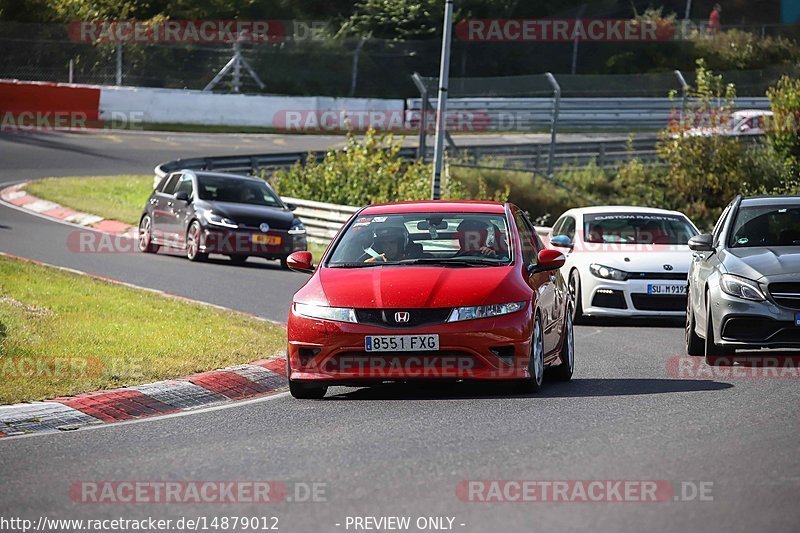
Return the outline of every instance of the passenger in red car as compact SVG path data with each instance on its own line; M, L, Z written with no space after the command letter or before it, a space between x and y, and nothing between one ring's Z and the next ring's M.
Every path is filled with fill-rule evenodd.
M498 255L497 251L490 246L490 234L494 237L493 232L486 224L478 220L472 219L464 219L458 226L456 231L460 249L454 256L483 256L494 257ZM492 241L497 241L493 238Z

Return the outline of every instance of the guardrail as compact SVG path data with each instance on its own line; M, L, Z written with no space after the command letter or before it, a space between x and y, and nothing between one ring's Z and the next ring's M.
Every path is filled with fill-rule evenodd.
M360 209L359 207L326 203L289 197L282 197L286 203L291 203L297 206L295 213L303 222L306 228L308 239L312 242L326 243L332 240L341 227L352 215Z
M319 159L325 156L326 151L313 151L309 152L298 152L220 156L180 159L160 164L155 167L155 175L159 180L171 172L182 169L210 171L240 172L255 173L261 170L267 170L290 167L299 161L304 165L309 156ZM410 158L416 156L416 148L402 148L400 152L401 157Z
M621 129L663 129L681 106L681 99L656 98L571 98L561 97L557 114L558 129L590 130L600 127ZM549 129L553 123L554 111L554 97L515 98L447 98L448 114L459 115L460 121L474 131L525 131L535 129ZM738 97L733 102L733 110L750 109L766 110L771 109L767 97ZM423 98L407 99L407 110L422 112ZM429 99L430 108L436 109L437 103L435 99Z
M557 143L552 153L553 167L557 168L563 165L584 165L592 161L599 167L607 168L635 158L653 165L658 164L656 146L657 138L653 134L630 140L587 141L579 142ZM551 153L549 144L540 143L509 144L507 145L458 147L447 155L451 157L455 154L455 162L451 161L451 166L478 166L483 158L496 158L502 160L501 168L517 168L539 173L545 172L549 168L549 161Z

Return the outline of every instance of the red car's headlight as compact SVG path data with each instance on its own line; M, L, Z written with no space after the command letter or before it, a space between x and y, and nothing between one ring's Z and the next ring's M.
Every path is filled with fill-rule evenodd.
M351 308L342 308L307 304L297 303L293 303L293 310L296 315L305 317L342 322L346 322L357 323L355 310Z
M452 322L492 317L504 315L516 312L524 308L526 302L512 302L510 303L481 306L463 307L454 308L447 321Z

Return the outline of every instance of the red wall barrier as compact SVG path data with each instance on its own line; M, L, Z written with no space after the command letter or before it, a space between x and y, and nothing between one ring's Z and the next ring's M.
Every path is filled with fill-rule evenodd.
M24 112L37 114L48 113L60 113L83 114L87 121L99 121L100 88L52 83L9 80L0 80L0 113L10 113L14 115Z

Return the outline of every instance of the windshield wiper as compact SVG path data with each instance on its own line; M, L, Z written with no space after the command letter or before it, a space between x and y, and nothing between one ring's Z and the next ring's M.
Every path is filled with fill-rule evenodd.
M357 262L335 263L329 263L327 266L330 268L361 268L381 266L385 266L389 265L398 264L397 262L392 263L382 262L374 261L376 262Z
M434 264L464 266L504 266L500 262L477 258L458 259L454 258L418 258L416 259L409 259L400 261L399 264Z

